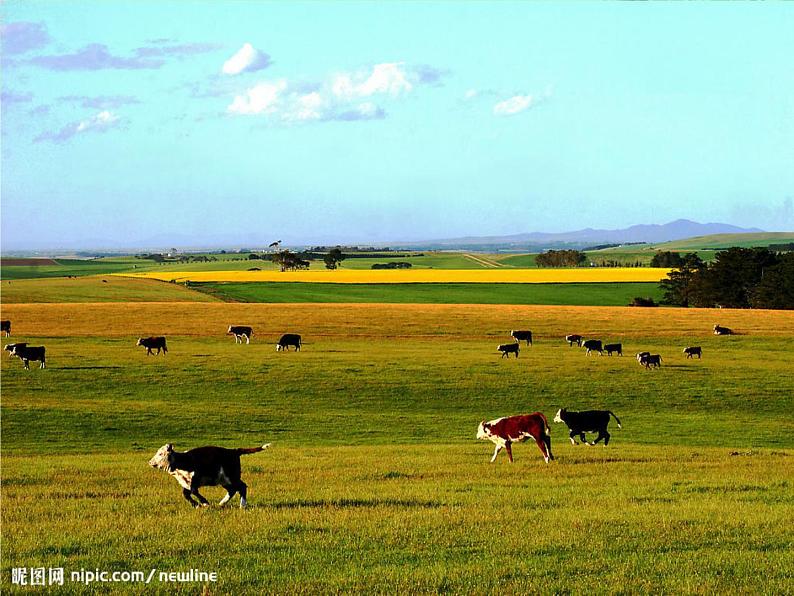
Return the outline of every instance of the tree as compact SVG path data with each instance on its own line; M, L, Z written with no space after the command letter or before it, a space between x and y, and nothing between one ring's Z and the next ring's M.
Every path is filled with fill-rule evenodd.
M651 267L666 268L678 268L682 266L684 261L680 254L680 253L668 251L660 251L655 254L651 261L650 265Z
M279 266L282 272L290 270L291 271L299 269L309 269L309 262L300 258L299 256L286 249L285 250L274 253L271 258L272 261Z
M328 253L324 258L326 268L332 270L337 268L341 262L345 258L340 248L339 247L332 249Z
M761 280L755 288L751 296L751 304L754 308L777 309L794 309L794 253L779 255L779 263L764 270Z
M689 253L684 256L682 265L678 268L673 270L668 273L668 279L663 280L659 285L664 292L662 303L671 305L688 307L695 291L696 280L701 276L705 268L705 264L696 253Z
M540 267L570 267L577 266L587 261L585 253L575 250L550 250L536 256L536 264Z
M717 253L715 259L696 282L693 295L694 306L711 307L717 305L730 308L749 308L756 287L761 281L766 270L779 264L779 256L765 248L742 248L734 247Z

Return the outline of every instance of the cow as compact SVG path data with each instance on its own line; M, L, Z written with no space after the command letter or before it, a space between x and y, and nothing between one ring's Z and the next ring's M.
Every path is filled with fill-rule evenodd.
M550 428L545 416L538 411L531 414L504 417L489 421L483 421L479 424L476 439L488 439L496 445L495 450L490 462L494 462L499 452L504 448L507 453L509 461L513 464L513 459L511 446L513 442L523 442L531 437L535 440L546 462L554 459L551 448Z
M638 360L641 365L645 366L646 369L650 369L652 367L660 368L662 359L659 354L651 354L647 353L649 354L644 354L640 357L638 354Z
M200 487L222 485L228 492L218 504L223 505L239 491L241 497L240 508L247 507L247 486L241 479L241 471L240 456L259 452L270 447L269 443L259 447L231 449L212 446L201 447L184 452L174 451L173 444L169 443L159 449L148 462L151 467L165 470L174 477L183 489L183 496L193 507L208 506L209 502L197 491ZM194 501L192 495L197 498L198 502Z
M300 351L302 343L301 336L297 334L283 334L276 345L276 351L280 351L282 350L288 351L289 346L294 346L296 351Z
M11 326L11 321L9 320L4 320L0 321L0 332L4 333L6 338L10 336Z
M595 351L599 352L599 355L603 355L603 349L601 340L587 340L583 342L582 347L586 348L586 355L590 355L591 351Z
M41 346L34 347L30 347L25 344L15 344L10 354L21 359L26 370L29 370L29 361L40 361L40 368L42 369L46 367L45 347Z
M564 422L569 429L569 437L572 444L576 445L575 437L578 435L583 443L589 445L594 445L604 438L604 446L608 445L610 437L607 427L610 420L610 416L614 417L618 424L618 429L622 428L620 421L611 411L605 411L597 410L577 412L569 411L563 408L558 410L554 420L555 423ZM585 436L585 432L597 432L598 435L594 442L588 443Z
M235 338L235 343L242 343L243 336L248 344L250 343L250 338L253 333L252 327L248 326L229 326L227 334L233 334Z
M713 331L714 335L733 335L734 331L729 328L720 326L716 324L715 324L713 328Z
M604 346L604 351L608 352L608 356L612 356L612 352L616 352L618 355L622 356L622 343L617 343L615 344L608 344Z
M166 337L151 337L147 338L139 338L137 342L136 346L144 346L147 350L147 356L153 354L153 349L157 348L157 355L159 355L162 349L163 355L164 355L168 352L166 344Z
M578 347L581 347L584 339L581 335L572 334L565 336L565 340L569 343L569 347L572 347L573 344L576 343Z
M529 330L512 330L510 334L514 339L518 342L525 340L528 346L532 346L532 332Z
M503 359L506 355L509 359L509 353L514 353L517 359L518 358L520 349L520 345L517 341L516 343L506 344L501 344L497 346L497 351L502 352L502 357Z
M700 360L702 357L702 348L699 346L694 346L692 347L688 347L684 348L683 353L687 354L686 358L688 359L693 358L696 354Z
M9 353L9 357L13 357L15 356L13 352L15 347L18 346L23 347L27 346L27 343L9 343L11 344L6 344L4 347L4 351L6 351Z
M636 358L638 362L642 363L643 358L650 356L650 352L646 351L644 351L636 354Z

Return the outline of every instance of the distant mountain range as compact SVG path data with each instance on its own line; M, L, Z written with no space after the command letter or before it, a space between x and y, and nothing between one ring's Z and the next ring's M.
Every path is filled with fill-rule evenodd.
M568 232L552 233L536 232L502 236L477 236L403 243L394 243L390 245L400 248L449 249L458 248L467 249L484 248L513 249L568 246L576 248L597 244L656 243L714 234L753 233L764 231L757 228L743 228L723 223L709 223L703 224L684 219L680 219L666 224L644 224L631 226L627 228L610 230L589 228Z

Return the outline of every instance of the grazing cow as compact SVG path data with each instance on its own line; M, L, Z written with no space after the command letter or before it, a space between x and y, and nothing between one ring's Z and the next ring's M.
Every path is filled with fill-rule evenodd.
M501 344L497 346L497 351L502 352L502 357L503 359L506 355L509 359L509 353L514 353L517 359L518 358L520 349L520 344L518 342L510 344Z
M512 464L513 459L511 446L513 442L523 442L531 437L535 440L547 464L552 459L550 428L544 415L538 411L531 414L505 417L489 421L484 421L479 425L476 438L490 440L496 445L495 450L490 462L493 463L501 449L506 449L509 460Z
M13 352L15 347L18 346L24 347L27 346L27 343L9 343L11 344L6 344L4 347L4 351L6 351L9 353L9 357L12 357L16 355Z
M528 346L532 346L532 332L529 330L512 330L510 335L518 342L525 340Z
M15 344L10 354L21 359L26 370L29 370L29 361L40 361L40 368L46 368L45 347L41 346L35 347L30 347L25 344Z
M578 347L581 347L584 339L581 335L572 334L570 335L566 335L565 340L569 343L569 347L572 347L573 344L576 343Z
M650 356L650 352L645 351L637 353L636 358L638 362L641 362L643 358Z
M250 343L250 338L253 332L252 327L248 326L229 326L227 334L233 334L235 338L235 343L242 343L242 339L245 338L247 344Z
M612 356L612 352L616 352L618 355L622 356L622 343L617 343L615 344L608 344L604 346L604 351L608 352L608 356Z
M684 348L683 353L687 354L686 358L688 359L693 358L696 354L700 360L702 357L702 348L699 346L694 346L692 347L688 347Z
M218 504L223 506L238 491L241 497L240 508L246 508L247 486L241 479L240 455L259 452L271 446L267 444L260 447L231 449L211 446L197 448L184 452L174 451L173 445L169 443L160 448L148 462L151 467L165 470L174 477L183 488L183 495L193 507L208 506L208 502L197 490L202 487L222 485L228 492ZM192 496L196 496L199 502L194 501Z
M659 354L652 354L646 353L641 356L638 355L638 359L640 364L646 367L646 369L650 369L652 367L660 368L662 359Z
M148 338L139 338L136 345L145 347L147 350L147 356L153 354L152 350L156 348L157 350L157 355L159 355L162 349L164 356L167 352L166 339L165 337L150 337Z
M604 446L608 445L610 437L607 427L610 420L610 416L614 417L618 424L618 428L622 428L620 421L611 411L602 411L598 410L577 412L568 411L562 407L555 416L554 423L564 422L570 431L569 437L572 444L576 445L575 437L578 435L584 444L594 445L604 438ZM585 436L585 432L597 432L598 435L594 442L588 443Z
M713 331L715 335L732 335L735 333L729 328L720 326L715 324L713 328Z
M5 333L5 337L6 337L10 336L11 326L11 321L9 320L2 320L4 321L0 321L0 332Z
M283 350L288 351L289 346L294 346L296 351L300 350L302 345L301 336L297 334L283 334L279 340L276 346L276 350L279 351Z
M603 349L601 340L587 340L583 342L582 347L586 347L586 355L590 355L591 351L595 351L599 352L599 355L603 355Z

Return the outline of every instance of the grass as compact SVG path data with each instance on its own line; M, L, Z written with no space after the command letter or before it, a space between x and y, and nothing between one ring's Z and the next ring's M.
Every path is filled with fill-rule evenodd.
M658 244L653 247L658 250L679 250L688 251L700 249L723 249L733 247L763 247L773 244L778 244L794 242L794 232L764 232L760 233L720 234L695 237Z
M575 592L587 585L599 592L789 593L793 563L791 538L794 378L787 374L794 312L530 306L160 303L100 304L6 304L2 316L13 320L15 339L48 346L48 369L23 371L19 361L2 358L2 590L8 594L11 566L130 570L202 570L219 572L219 583L206 586L209 593L463 592ZM273 440L273 450L243 458L243 477L250 486L251 509L190 510L171 477L146 467L146 460L167 440L180 450L205 444L250 446ZM516 446L516 464L488 464L492 447L473 438L480 419L540 409L550 418L561 405L573 409L610 408L622 419L623 431L612 425L610 447L573 447L557 424L552 434L557 461L545 465L533 444ZM568 332L624 343L627 357L589 357L561 339ZM517 359L500 359L495 347L516 327L533 329L537 342ZM166 357L148 357L134 345L137 335L167 334L170 351ZM285 330L304 334L303 351L277 354L272 345ZM663 354L662 369L646 372L628 355L643 348ZM224 333L229 323L254 326L252 345L237 345ZM703 361L684 360L683 346L703 345ZM716 321L742 334L718 338L710 333ZM223 491L209 487L205 496L217 502ZM143 585L117 585L113 588L141 592ZM86 590L73 583L66 591Z
M194 288L226 301L243 302L297 303L308 302L339 303L434 303L457 304L527 304L627 306L635 296L651 297L658 302L663 297L658 283L647 283L525 284L337 284L315 283L277 283L251 283L193 284Z

